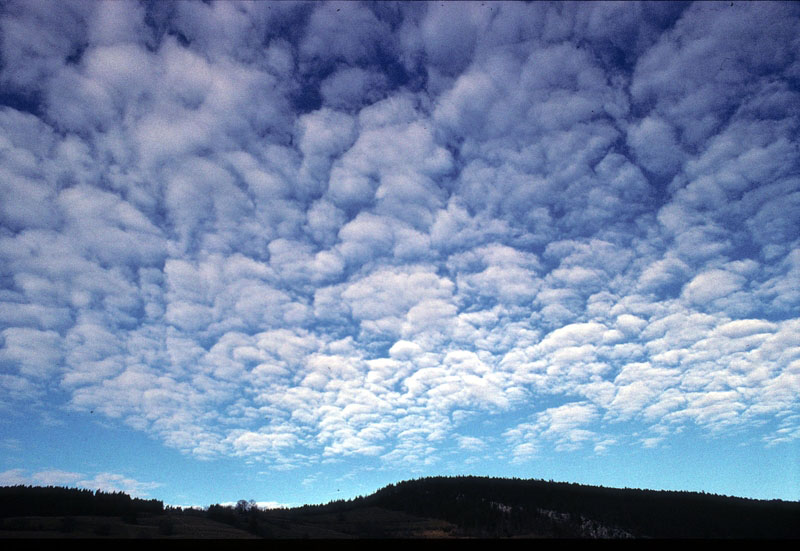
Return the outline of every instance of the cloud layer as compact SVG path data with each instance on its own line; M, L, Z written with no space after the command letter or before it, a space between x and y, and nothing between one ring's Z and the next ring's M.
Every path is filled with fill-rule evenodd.
M706 435L740 433L766 447L800 438L800 151L799 147L800 11L791 3L744 4L346 3L30 2L6 3L0 12L0 400L6 412L92 411L200 458L238 456L283 469L357 458L393 465L425 466L459 452L521 462L545 449L603 452L612 446L655 446L693 425ZM502 414L514 419L493 434L478 432L479 420Z

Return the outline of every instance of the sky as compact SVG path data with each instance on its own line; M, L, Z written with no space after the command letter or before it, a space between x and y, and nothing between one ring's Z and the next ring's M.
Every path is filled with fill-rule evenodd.
M532 478L608 486L697 491L757 498L800 499L800 4L782 3L233 2L11 1L0 4L0 484L64 485L120 491L177 505L205 505L252 499L264 505L295 505L364 496L391 482L439 474Z

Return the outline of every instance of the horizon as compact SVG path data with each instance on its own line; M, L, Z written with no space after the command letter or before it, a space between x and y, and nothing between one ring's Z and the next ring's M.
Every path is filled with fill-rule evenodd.
M683 490L659 490L650 488L628 487L619 487L589 484L582 484L566 481L531 478L478 476L467 474L460 475L435 475L401 480L381 486L370 492L353 496L349 498L338 498L327 501L313 501L300 504L288 505L270 501L241 500L231 501L213 501L204 505L187 505L173 504L162 502L164 508L187 509L205 511L211 506L236 507L238 502L245 501L255 504L256 508L263 511L279 509L285 509L309 507L321 507L340 502L351 502L371 496L387 488L415 482L419 482L439 478L486 478L492 480L498 480L528 482L541 482L546 484L563 485L571 485L609 490L627 490L645 492L686 493L718 497L759 501L778 501L788 503L800 503L799 500L763 499L701 491ZM33 488L51 487L94 492L117 492L128 493L121 490L105 490L98 488L88 488L80 486L56 485L45 486L20 484L14 486L21 486ZM1 487L15 487L3 485Z
M354 498L406 479L455 475L548 480L607 487L696 492L800 502L800 4L779 2L198 2L21 0L0 8L0 485L77 485L170 503L234 503L241 499L290 506Z

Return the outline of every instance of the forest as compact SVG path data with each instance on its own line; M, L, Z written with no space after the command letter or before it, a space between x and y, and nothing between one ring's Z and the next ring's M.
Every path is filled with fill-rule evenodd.
M161 501L132 498L126 494L65 488L13 486L0 489L0 537L37 537L47 523L20 522L20 518L64 517L69 519L120 517L120 526L114 527L105 522L102 531L87 525L79 536L213 538L249 537L282 539L311 538L588 538L614 539L647 538L773 539L800 538L800 502L768 501L693 492L622 489L539 480L463 476L422 478L389 485L368 496L292 508L262 510L251 500L241 500L234 505L213 504L201 510L165 507ZM64 535L63 523L54 526Z
M86 489L57 487L53 486L41 487L17 485L17 486L0 487L0 517L19 516L57 516L68 515L121 516L141 513L152 514L164 513L163 501L133 498L122 492L104 492L100 490L93 491Z

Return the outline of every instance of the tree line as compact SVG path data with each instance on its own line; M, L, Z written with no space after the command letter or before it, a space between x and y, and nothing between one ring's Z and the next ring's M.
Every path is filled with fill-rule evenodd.
M800 503L775 500L767 501L694 492L621 489L540 480L506 479L467 476L463 477L434 477L392 484L363 499L373 505L427 517L438 518L452 522L477 535L500 536L527 532L556 537L587 537L587 530L602 528L611 530L611 534L627 534L634 537L680 538L800 538Z
M14 486L0 487L0 517L23 516L79 516L83 515L106 516L117 516L134 515L140 513L161 514L165 511L162 500L133 498L122 492L107 492L100 490L93 491L86 489L51 486L43 487L18 485Z

